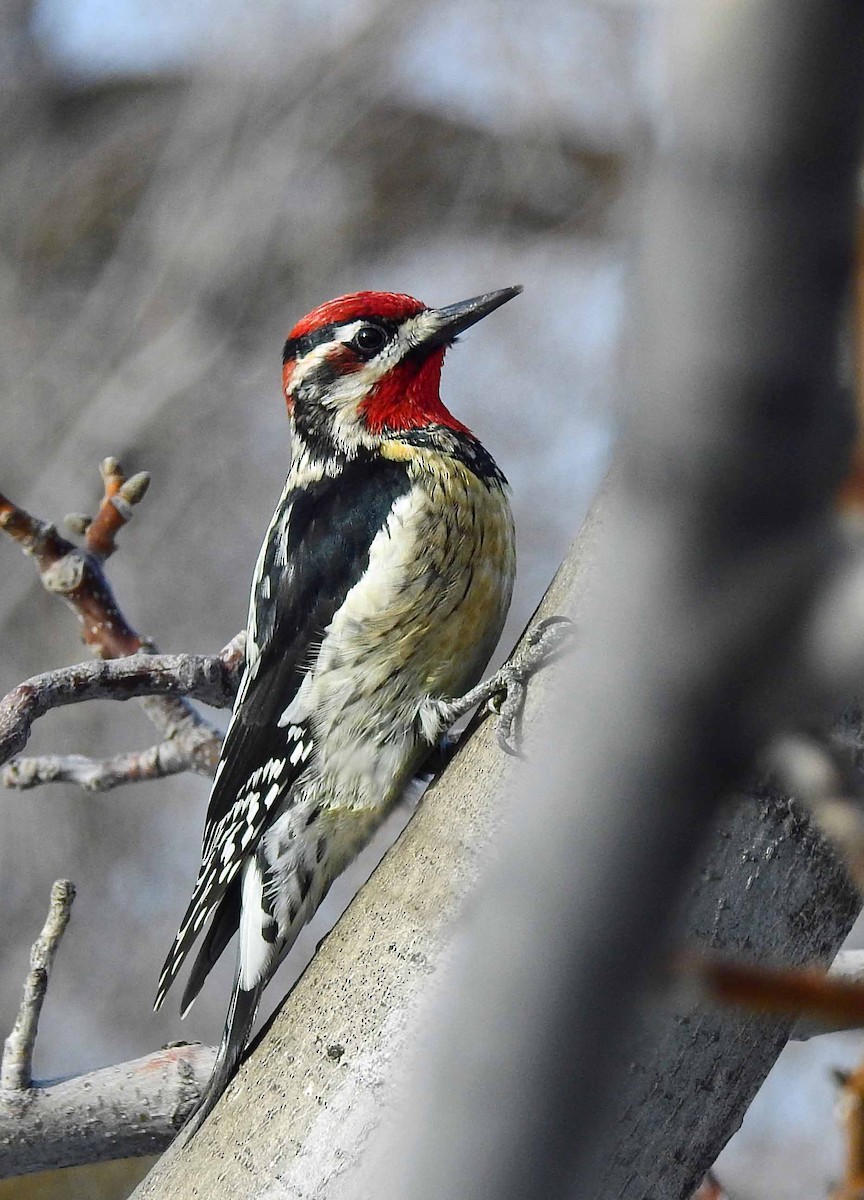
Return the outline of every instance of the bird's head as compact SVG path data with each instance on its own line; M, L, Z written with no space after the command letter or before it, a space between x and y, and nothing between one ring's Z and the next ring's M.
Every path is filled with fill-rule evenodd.
M293 327L284 346L283 391L296 431L308 445L350 453L400 432L437 425L462 433L468 430L445 408L438 393L443 355L458 335L519 293L522 287L510 287L441 308L431 308L409 295L381 292L358 292L334 299L313 310Z

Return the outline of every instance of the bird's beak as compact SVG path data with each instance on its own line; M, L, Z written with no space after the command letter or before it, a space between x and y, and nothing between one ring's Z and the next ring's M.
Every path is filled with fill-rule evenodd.
M420 344L423 350L430 350L442 345L449 344L461 333L522 292L523 288L519 285L484 294L441 308L428 310L422 315L429 323L428 333L424 331Z

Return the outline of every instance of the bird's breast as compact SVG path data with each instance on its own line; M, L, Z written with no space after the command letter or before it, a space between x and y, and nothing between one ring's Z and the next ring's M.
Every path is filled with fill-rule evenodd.
M302 708L314 722L318 761L323 771L345 793L349 804L390 803L394 790L400 791L424 750L418 731L417 713L424 699L459 696L478 680L498 640L509 605L515 569L514 534L509 504L500 485L489 486L459 465L417 472L410 490L398 498L370 547L368 568L349 592L324 634L314 663L297 696L298 716Z

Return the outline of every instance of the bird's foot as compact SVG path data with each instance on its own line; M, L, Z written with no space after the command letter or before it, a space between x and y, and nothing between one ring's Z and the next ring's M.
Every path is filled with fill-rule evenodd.
M489 679L482 682L461 697L442 703L442 712L450 724L479 704L487 704L496 717L496 734L499 745L505 752L515 757L522 756L517 746L528 681L535 672L558 656L565 648L573 633L573 624L567 617L555 616L539 622L528 634L524 643L504 665Z

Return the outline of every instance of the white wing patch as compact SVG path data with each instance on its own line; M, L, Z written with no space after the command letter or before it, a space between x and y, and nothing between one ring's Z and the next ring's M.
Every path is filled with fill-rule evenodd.
M155 1007L159 1007L205 922L214 912L225 891L247 859L250 845L258 839L293 781L295 775L290 772L290 781L282 778L288 765L288 757L280 756L271 758L249 776L230 809L206 831L201 864L191 903L160 978ZM292 726L287 732L294 744L292 754L299 749L304 760L312 750L312 740L309 732Z
M296 695L278 719L277 726L281 728L287 727L287 737L300 737L304 731L298 726L311 715L314 705L314 698L312 692L314 681L314 673L310 671L305 674Z
M264 909L264 885L262 871L257 856L253 856L244 863L242 882L242 899L239 932L239 985L245 990L251 990L260 982L273 956L275 948L273 940L268 941L264 935L265 925L272 925L272 916Z

